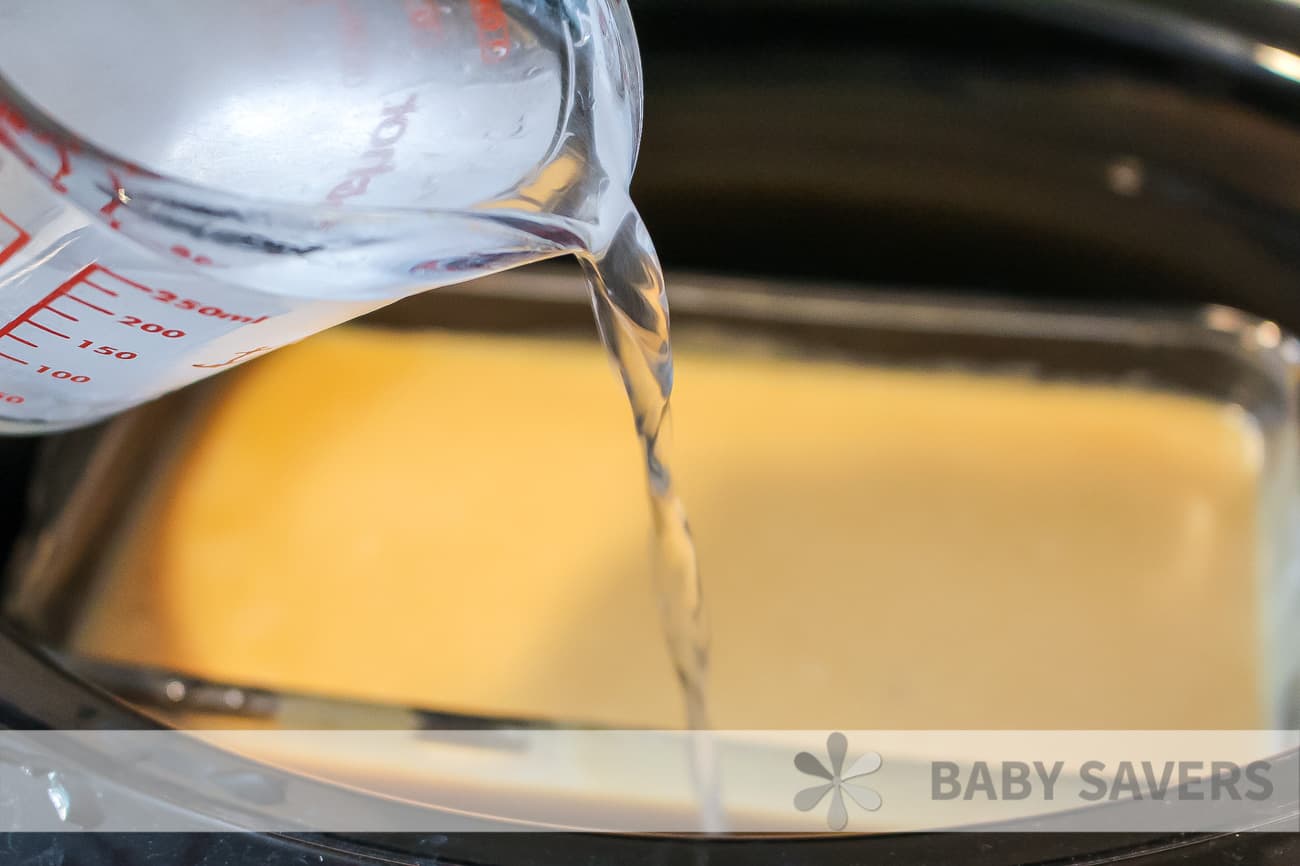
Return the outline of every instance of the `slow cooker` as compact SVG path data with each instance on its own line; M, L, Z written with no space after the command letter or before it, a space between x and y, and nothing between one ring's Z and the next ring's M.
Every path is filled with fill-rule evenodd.
M1300 8L1266 0L1228 6L1194 0L1065 0L1052 4L998 0L744 2L644 0L633 5L646 72L645 134L634 193L669 271L711 274L682 314L706 323L725 318L710 301L728 289L726 277L778 283L789 293L804 285L890 292L901 299L936 293L1033 310L1041 317L1089 303L1118 319L1153 306L1225 310L1300 332L1300 302L1292 287L1300 272L1300 52ZM727 837L520 832L356 835L239 833L237 815L214 807L211 833L10 833L0 842L14 863L227 863L244 862L536 864L616 861L622 863L947 862L977 864L1084 863L1291 863L1300 853L1300 837L1288 832L1234 834L970 833ZM53 575L42 585L22 540L67 504L49 493L87 471L67 437L0 441L6 511L0 530L11 561L8 610L12 621L0 635L0 723L17 730L140 729L157 725L125 683L116 695L66 664L58 643L68 592ZM1267 392L1290 401L1288 371L1244 372L1219 353L1164 350L1165 377L1246 400ZM420 299L377 315L529 329L573 315L572 309L518 297L510 315L480 303ZM1061 366L1123 364L1123 348L1093 356L1076 342L1020 334ZM803 339L850 342L830 324L802 322ZM925 349L880 330L876 345L903 354ZM979 352L979 336L938 334ZM213 756L238 772L257 773L240 759ZM152 790L136 792L134 807L150 809ZM113 794L133 800L129 778ZM185 808L204 809L202 795Z

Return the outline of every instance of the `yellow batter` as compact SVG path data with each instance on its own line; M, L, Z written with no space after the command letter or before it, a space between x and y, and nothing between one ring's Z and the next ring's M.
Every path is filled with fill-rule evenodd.
M1246 417L1228 408L1177 396L954 373L889 371L702 347L680 349L675 412L680 478L697 537L715 634L715 723L733 728L1250 727L1262 723L1257 651L1255 520L1261 442ZM632 423L619 387L595 343L348 328L328 332L233 373L179 463L143 514L153 542L124 545L78 639L82 651L235 681L454 709L675 726L682 711L661 638L646 564L648 520Z

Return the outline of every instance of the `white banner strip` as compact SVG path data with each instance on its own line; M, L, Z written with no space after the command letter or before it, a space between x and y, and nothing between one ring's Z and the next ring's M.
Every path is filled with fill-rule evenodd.
M527 729L462 731L0 731L0 831L84 831L469 832L537 831L792 833L929 831L996 832L1300 832L1300 731L636 731Z

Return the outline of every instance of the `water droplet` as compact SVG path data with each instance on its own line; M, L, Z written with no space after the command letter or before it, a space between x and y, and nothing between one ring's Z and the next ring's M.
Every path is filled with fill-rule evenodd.
M164 688L164 691L167 698L174 703L179 703L185 699L187 692L186 684L182 681L177 679L172 679L167 682Z
M287 788L287 780L277 775L249 770L231 770L212 773L209 777L211 781L229 793L246 801L265 806L273 805L284 802Z
M1145 183L1145 168L1141 160L1134 157L1122 157L1116 159L1107 166L1107 184L1115 194L1128 197L1135 196L1141 193Z
M47 776L48 782L47 795L60 820L67 822L71 807L71 796L61 781L57 773L52 772Z

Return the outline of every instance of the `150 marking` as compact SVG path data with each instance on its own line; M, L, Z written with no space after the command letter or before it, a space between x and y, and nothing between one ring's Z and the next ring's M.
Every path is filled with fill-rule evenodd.
M120 351L113 347L102 345L96 346L93 340L83 340L77 347L83 349L92 349L97 354L113 357L122 360L131 360L138 357L137 353L128 351Z

